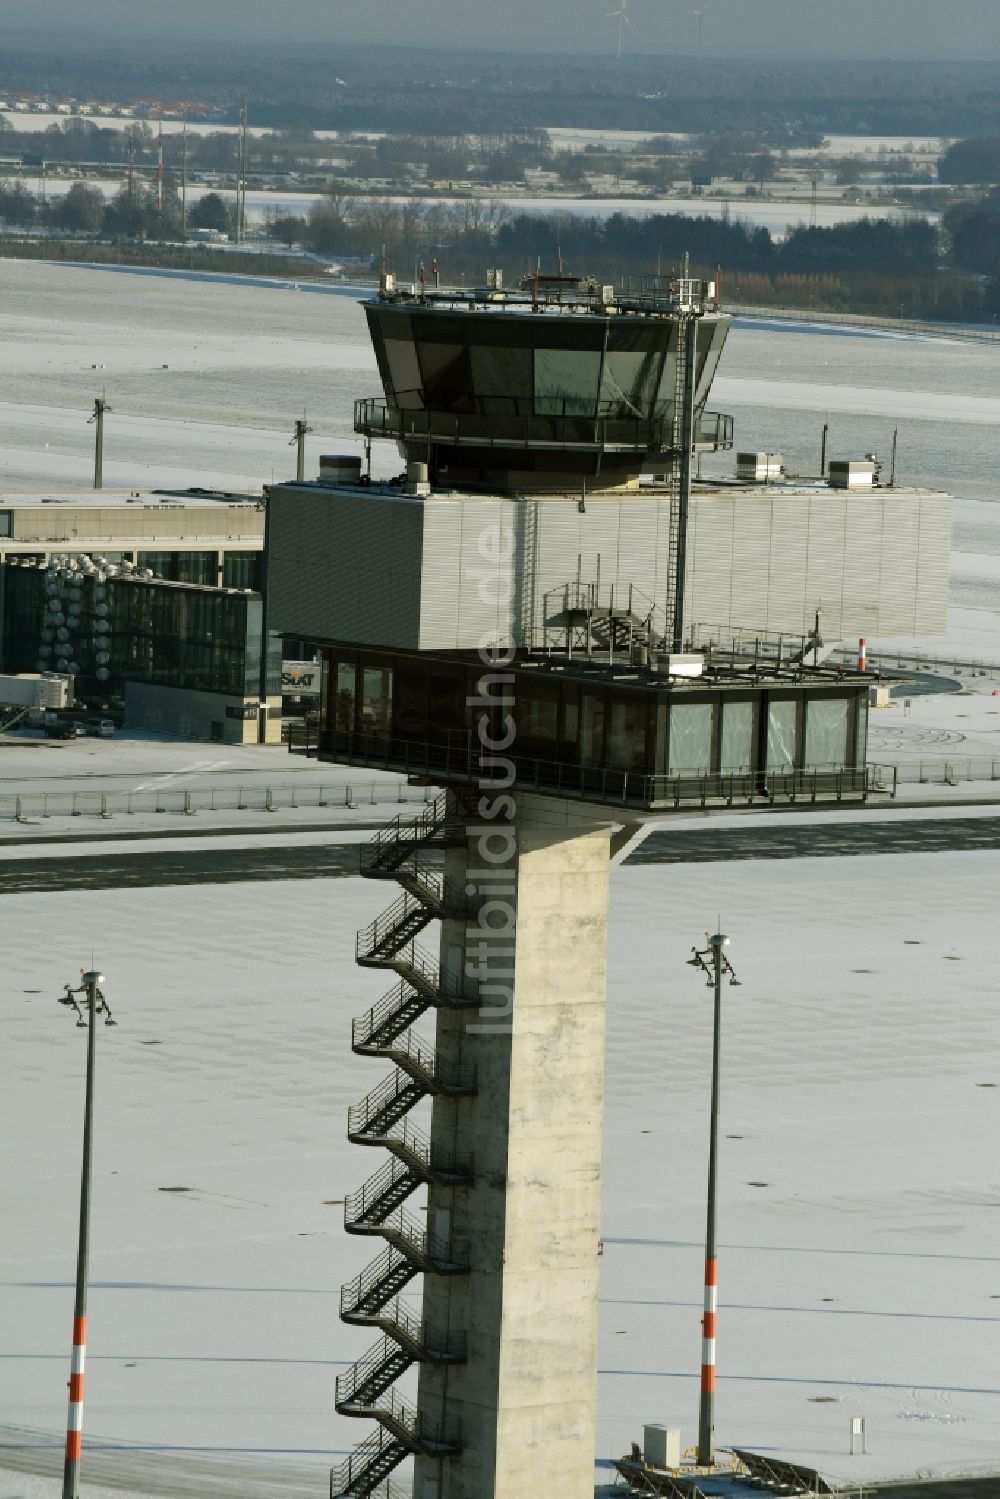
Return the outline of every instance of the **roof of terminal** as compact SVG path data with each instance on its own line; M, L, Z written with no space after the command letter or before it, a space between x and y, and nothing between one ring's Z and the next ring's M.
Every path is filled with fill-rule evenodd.
M145 490L104 488L60 491L51 490L0 492L0 508L30 507L46 504L52 505L110 507L129 505L139 505L154 508L184 506L204 506L214 504L255 508L263 502L259 491L230 491L195 489L165 489Z

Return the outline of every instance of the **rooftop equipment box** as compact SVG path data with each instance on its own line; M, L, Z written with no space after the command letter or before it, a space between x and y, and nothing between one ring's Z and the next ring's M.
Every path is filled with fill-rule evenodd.
M763 482L780 479L784 472L783 458L780 452L737 452L737 478Z
M681 1432L679 1428L671 1428L658 1424L644 1424L643 1456L650 1466L660 1469L679 1468L681 1464Z
M851 489L871 489L874 483L875 465L869 461L853 461L831 460L829 464L829 483L831 487Z

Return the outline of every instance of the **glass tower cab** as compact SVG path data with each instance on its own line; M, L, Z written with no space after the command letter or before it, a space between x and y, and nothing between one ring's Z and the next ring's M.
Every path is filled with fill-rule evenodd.
M692 449L706 451L732 446L732 418L705 411L708 395L731 321L719 308L716 283L689 279L649 283L633 294L583 278L532 276L515 292L503 291L498 273L491 273L492 285L471 291L399 290L392 276L383 276L380 293L365 309L384 390L384 397L357 401L354 428L366 438L394 438L407 464L425 465L427 482L467 491L498 493L622 489L636 486L641 472L671 475L684 443L685 410L691 427Z

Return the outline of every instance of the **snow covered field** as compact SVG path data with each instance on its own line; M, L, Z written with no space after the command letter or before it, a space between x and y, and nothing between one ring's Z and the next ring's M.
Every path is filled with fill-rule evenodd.
M664 196L572 197L560 194L520 193L516 195L483 194L479 197L508 211L525 214L558 214L601 219L617 214L639 219L655 214L678 214L694 217L738 216L781 237L810 216L808 201L793 202L752 198L731 200L699 197ZM317 190L307 191L247 189L246 210L248 223L264 224L270 215L307 215L320 194ZM821 227L850 222L870 214L891 219L922 217L936 222L941 213L881 204L819 202L816 206L816 223ZM62 197L73 187L73 179L24 177L24 186L36 196ZM122 176L87 180L109 200L122 190ZM235 190L191 183L186 194L191 205L205 195L220 192L228 198ZM468 203L470 198L435 195L426 202L452 207ZM389 196L386 201L399 205L412 201L408 196Z
M616 1457L646 1419L679 1422L692 1437L696 1405L710 1005L683 959L720 910L744 988L726 993L722 1178L719 1439L795 1454L845 1478L1000 1466L995 1229L999 954L989 938L1000 854L987 852L702 865L626 866L613 875L599 1458ZM378 1080L379 1068L350 1055L348 1023L385 985L352 965L353 931L385 903L370 882L338 880L19 895L5 900L2 1194L6 1205L0 1278L0 1465L52 1473L58 1469L71 1306L83 1055L81 1038L54 997L92 953L105 971L120 1027L101 1032L87 1423L94 1480L136 1483L139 1491L256 1495L322 1489L324 1468L364 1432L332 1414L332 1377L365 1343L336 1320L338 1285L366 1261L366 1247L342 1234L340 1200L376 1163L345 1143L344 1110ZM849 1414L867 1415L870 1459L846 1460ZM0 1499L28 1492L7 1474Z
M892 1474L1000 1471L999 1278L996 1242L1000 953L992 939L1000 852L985 850L620 867L612 878L599 1460L613 1460L651 1419L695 1433L710 1029L708 996L683 959L720 912L743 987L725 994L718 1438L806 1460L846 1482ZM353 965L353 932L387 903L379 886L344 878L25 892L0 902L5 970L0 993L0 1499L55 1499L61 1465L72 1297L83 1059L81 1037L54 998L92 957L104 968L119 1028L101 1032L85 1472L108 1492L260 1499L324 1490L326 1468L368 1431L333 1414L333 1376L367 1344L337 1321L339 1287L371 1254L341 1231L342 1199L377 1163L345 1141L345 1110L379 1080L380 1068L350 1054L349 1023L386 985ZM361 313L352 298L0 261L0 412L5 422L2 486L89 483L89 403L106 384L108 481L256 484L289 471L288 429L304 405L316 430L308 451L355 450L350 401L379 387ZM947 640L921 644L1000 659L1000 510L994 447L1000 379L994 350L949 343L790 330L735 330L726 352L718 405L737 413L741 446L782 447L791 467L817 462L820 425L830 414L833 457L879 448L899 421L901 482L940 483L957 494L955 576L962 591ZM172 785L340 774L276 752L116 741L0 751L0 786ZM961 734L977 756L997 743L1000 702L978 678L970 695L924 699L874 716L873 734L913 755L937 735ZM217 838L196 818L199 845L279 851L282 838ZM850 1414L867 1416L869 1459L847 1458ZM85 843L46 846L64 862L95 850ZM353 845L362 834L346 829L304 841ZM0 864L26 858L25 848L5 847Z

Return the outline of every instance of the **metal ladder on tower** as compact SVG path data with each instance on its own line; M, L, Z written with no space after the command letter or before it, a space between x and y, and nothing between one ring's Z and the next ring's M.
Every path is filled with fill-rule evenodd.
M413 821L398 818L371 841L362 857L362 873L371 878L391 878L403 886L403 894L357 937L356 960L361 966L390 969L399 980L380 1001L353 1021L352 1048L357 1055L386 1057L395 1070L348 1112L348 1138L355 1144L385 1147L391 1159L345 1199L346 1232L384 1238L388 1247L342 1290L340 1316L345 1323L376 1328L382 1336L336 1383L335 1407L340 1414L377 1420L379 1429L330 1473L330 1498L402 1499L403 1491L387 1477L407 1456L420 1452L450 1455L461 1449L456 1432L428 1422L399 1396L394 1383L414 1362L460 1363L465 1357L464 1337L438 1332L400 1294L420 1274L460 1275L469 1269L464 1248L437 1237L402 1205L415 1190L431 1181L465 1185L472 1181L470 1163L436 1152L429 1137L409 1121L408 1114L425 1097L467 1095L475 1091L474 1068L442 1066L433 1047L411 1029L427 1010L468 1005L459 983L446 982L436 957L420 947L415 939L450 907L444 876L427 855L464 837L464 820L444 794Z
M681 502L681 456L684 443L684 412L688 341L695 333L695 325L691 319L680 316L677 321L678 338L676 354L672 426L672 460L670 472L669 491L670 514L668 531L669 561L668 583L665 612L668 634L668 649L672 644L673 623L679 582L677 568L680 550Z

